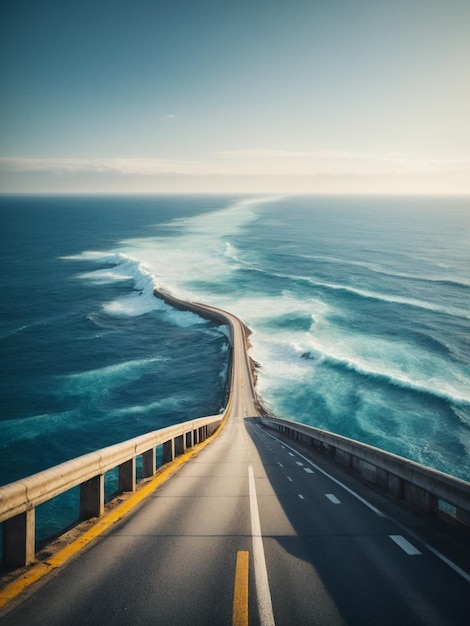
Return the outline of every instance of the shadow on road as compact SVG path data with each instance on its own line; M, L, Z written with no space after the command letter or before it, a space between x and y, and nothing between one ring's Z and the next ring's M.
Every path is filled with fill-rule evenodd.
M305 467L313 468L305 460L293 454L285 445L297 449L321 468L324 462L318 455L303 448L297 448L291 440L285 440L284 448L270 436L269 429L263 429L256 418L246 418L245 423L249 434L259 453L269 485L257 480L257 497L275 616L285 614L279 623L286 623L288 607L298 606L299 614L294 617L290 608L292 623L403 624L467 624L470 607L467 582L420 546L421 555L411 557L394 544L389 536L405 532L388 518L379 516L317 470L312 473L305 472ZM334 504L326 494L335 494L341 502ZM328 467L329 473L338 472L344 478L344 471ZM361 489L360 481L356 481L356 489Z

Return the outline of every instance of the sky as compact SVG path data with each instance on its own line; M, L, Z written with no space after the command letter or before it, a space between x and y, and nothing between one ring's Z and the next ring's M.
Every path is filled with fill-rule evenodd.
M462 0L82 0L5 0L0 9L1 102L0 107L0 193L76 193L229 192L470 194L470 1Z

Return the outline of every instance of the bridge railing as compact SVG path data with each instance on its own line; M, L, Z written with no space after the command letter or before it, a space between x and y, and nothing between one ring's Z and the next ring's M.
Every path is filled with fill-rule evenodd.
M408 502L429 514L444 516L464 525L470 525L470 483L404 458L377 448L327 431L292 421L271 417L261 417L264 425L276 430L282 434L318 451L326 453L331 458L351 471L357 473L370 482L377 484L383 491Z
M118 467L118 493L136 490L136 458L142 456L142 478L152 477L157 471L156 446L163 446L163 464L170 462L190 448L206 439L218 429L224 417L224 413L216 416L203 417L154 431L76 458L12 483L0 487L0 522L3 522L3 563L10 567L21 567L33 561L35 554L35 507L75 487L80 486L79 520L83 520L102 515L104 511L104 479L106 472Z

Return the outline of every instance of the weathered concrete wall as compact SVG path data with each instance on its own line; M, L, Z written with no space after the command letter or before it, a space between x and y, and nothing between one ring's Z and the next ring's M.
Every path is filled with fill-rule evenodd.
M462 524L470 525L470 483L406 459L402 457L327 431L291 421L272 417L261 417L262 423L316 450L326 453L337 462L360 475L366 480L379 486L384 491L389 493L395 497L403 499L429 514L447 516Z

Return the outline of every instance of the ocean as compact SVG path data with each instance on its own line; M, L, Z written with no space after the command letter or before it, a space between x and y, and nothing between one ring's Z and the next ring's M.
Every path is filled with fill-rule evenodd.
M0 484L4 484L77 456L176 422L222 412L226 399L228 344L226 330L193 314L174 310L152 295L157 284L177 296L221 307L238 315L251 329L251 357L259 364L257 390L265 407L277 416L313 425L362 441L470 481L470 199L450 197L310 197L174 196L21 196L0 198L1 258L0 375ZM39 535L52 534L75 505L59 503L38 508Z

